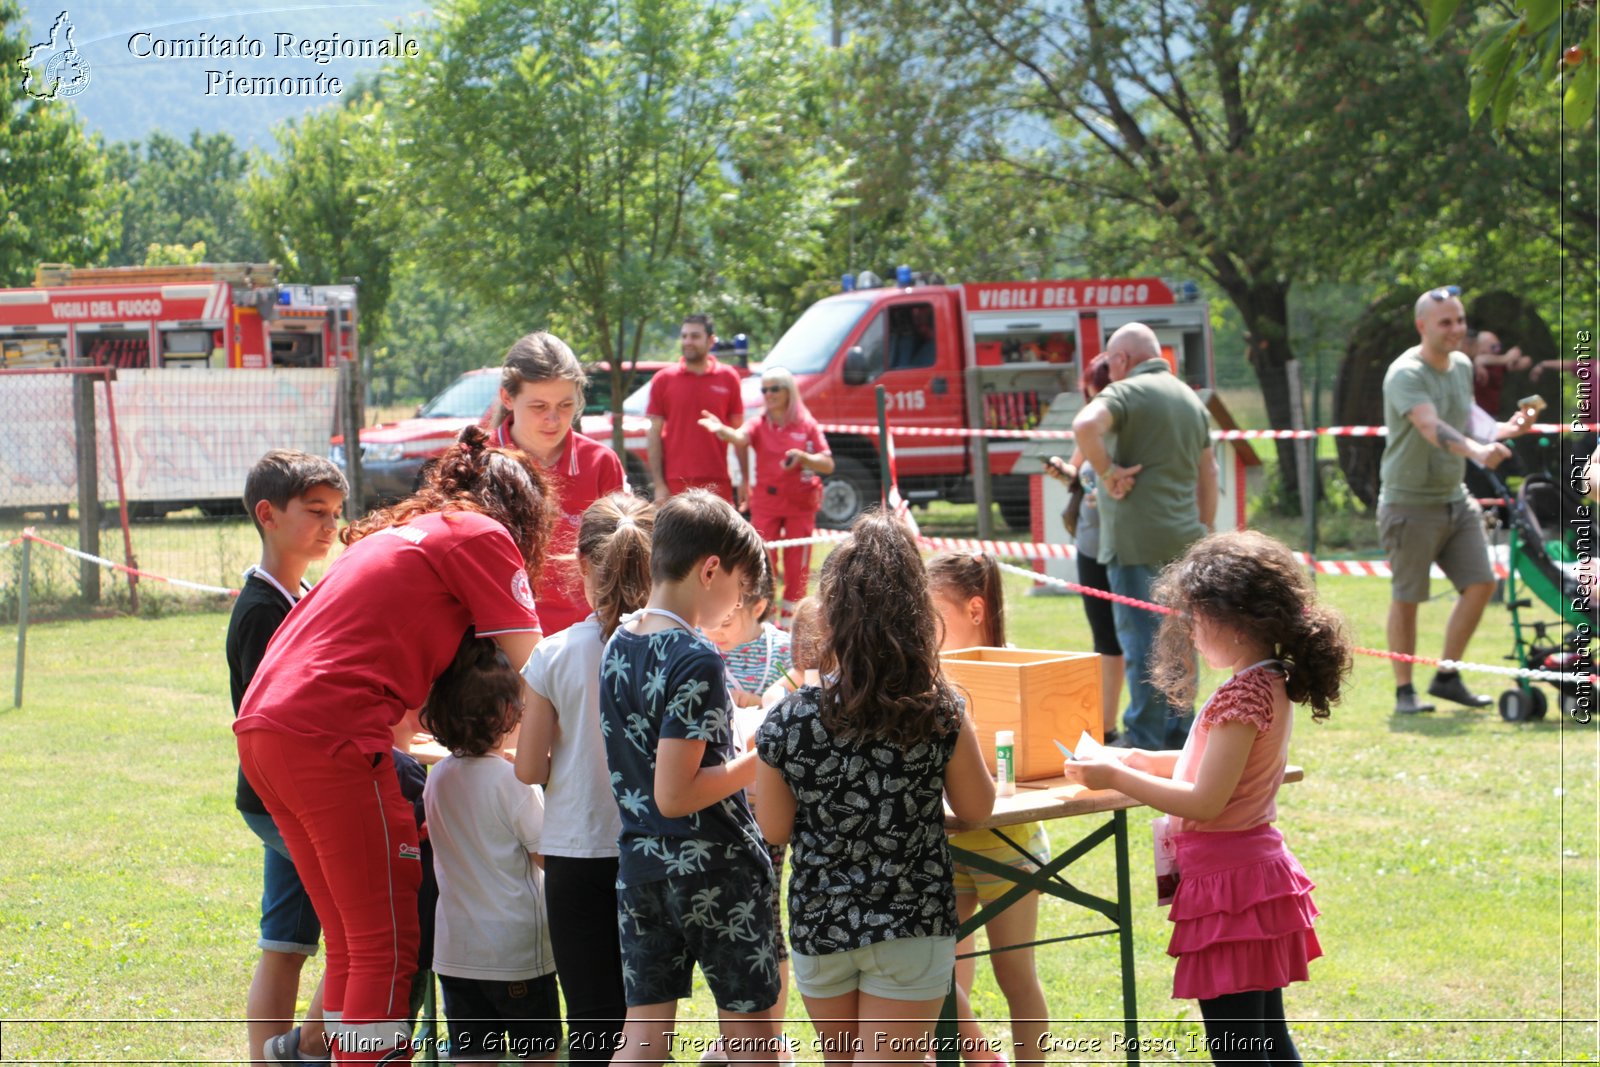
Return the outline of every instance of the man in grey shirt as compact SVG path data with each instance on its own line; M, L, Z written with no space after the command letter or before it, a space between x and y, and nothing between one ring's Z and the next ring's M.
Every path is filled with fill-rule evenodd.
M1480 441L1467 436L1473 405L1473 363L1459 348L1466 336L1466 318L1457 286L1426 291L1415 303L1415 321L1422 343L1401 354L1386 371L1383 389L1387 439L1381 463L1378 520L1380 536L1393 575L1387 631L1390 652L1415 654L1418 604L1429 599L1431 568L1436 562L1460 593L1447 622L1442 659L1460 660L1493 592L1495 579L1489 559L1481 512L1462 485L1468 459L1492 470L1511 454L1499 440L1532 430L1532 413L1520 412L1508 422L1496 424L1491 440ZM1470 707L1487 706L1493 698L1471 692L1455 670L1439 669L1428 687L1428 694ZM1432 711L1435 705L1419 701L1412 684L1413 664L1395 659L1396 714Z

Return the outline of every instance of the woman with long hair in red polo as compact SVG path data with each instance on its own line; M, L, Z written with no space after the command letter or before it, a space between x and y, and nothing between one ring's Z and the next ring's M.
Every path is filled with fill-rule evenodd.
M544 634L553 635L587 618L591 610L584 596L576 560L577 532L587 506L612 492L629 491L622 463L609 447L573 430L582 409L587 376L569 346L556 336L540 330L518 339L506 353L501 371L499 400L491 420L492 442L498 447L519 449L540 462L559 496L559 510L549 550L547 566L535 593Z
M278 826L323 926L327 955L323 1004L335 1063L375 1063L410 1059L408 999L418 953L417 889L422 879L419 837L412 806L400 793L392 761L393 731L409 709L420 707L469 628L495 641L520 668L541 635L530 582L542 568L553 510L546 476L538 463L522 453L489 448L485 431L474 425L434 464L416 495L346 527L340 536L348 547L284 621L258 670L235 723L241 766Z

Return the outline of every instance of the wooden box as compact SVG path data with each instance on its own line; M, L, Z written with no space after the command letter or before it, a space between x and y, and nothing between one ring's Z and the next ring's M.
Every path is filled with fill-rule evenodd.
M1060 776L1063 758L1053 742L1058 739L1071 748L1085 730L1098 741L1103 741L1099 655L1088 653L980 647L944 652L941 658L946 677L968 700L986 762L992 774L995 767L995 731L1011 729L1015 735L1016 778L1019 782Z

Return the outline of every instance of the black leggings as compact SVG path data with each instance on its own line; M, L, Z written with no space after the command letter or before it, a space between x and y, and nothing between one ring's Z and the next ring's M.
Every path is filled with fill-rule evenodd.
M549 855L545 857L545 887L551 944L567 1014L568 1064L573 1065L609 1065L626 1013L618 930L616 884L619 861L615 858L575 858Z
M1118 640L1113 614L1112 602L1103 598L1086 595L1082 597L1085 613L1092 632L1092 649L1096 654L1109 656L1123 656L1123 650ZM1078 572L1080 584L1105 592L1111 592L1106 566L1085 554L1080 553L1078 557Z
M1242 992L1199 1001L1208 1047L1214 1062L1218 1064L1257 1064L1298 1065L1302 1063L1288 1030L1284 1016L1282 988L1268 991Z

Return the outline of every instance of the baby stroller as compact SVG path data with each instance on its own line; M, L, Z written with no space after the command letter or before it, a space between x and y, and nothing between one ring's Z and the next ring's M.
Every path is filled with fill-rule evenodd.
M1505 597L1512 620L1514 651L1508 658L1526 669L1545 669L1586 676L1594 670L1591 643L1598 629L1595 598L1579 579L1579 556L1593 557L1595 549L1592 508L1571 487L1543 474L1528 475L1513 498L1503 481L1489 472L1507 509L1508 549ZM1512 722L1543 719L1548 708L1545 693L1527 678L1499 696L1498 707L1502 719ZM1587 723L1594 710L1594 687L1585 681L1549 682L1557 690L1562 714ZM1522 596L1528 593L1560 617L1557 621L1524 619L1533 601Z

